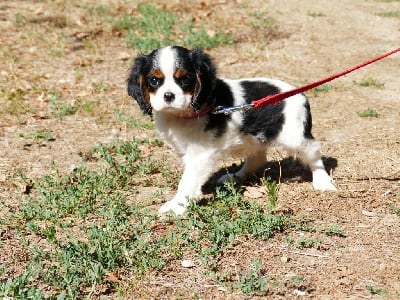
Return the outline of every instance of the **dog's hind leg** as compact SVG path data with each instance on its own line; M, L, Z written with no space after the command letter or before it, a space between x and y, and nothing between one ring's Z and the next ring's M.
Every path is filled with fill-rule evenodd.
M265 149L261 149L246 157L243 167L237 172L226 174L220 177L217 182L218 185L222 185L226 182L239 182L243 180L248 176L256 171L265 165L266 161L266 153Z
M312 173L313 182L312 182L314 189L319 190L338 190L334 184L332 178L328 174L325 169L323 162L321 158L320 149L320 143L312 138L305 138L301 144L294 152L297 158L304 164L309 167Z

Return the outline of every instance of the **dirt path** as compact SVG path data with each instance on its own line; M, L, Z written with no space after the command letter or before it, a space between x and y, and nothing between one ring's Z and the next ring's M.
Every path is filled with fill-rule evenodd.
M262 244L241 241L241 245L220 263L228 266L256 257L261 258L271 274L293 277L300 275L307 278L309 285L306 296L319 299L349 299L386 297L396 299L400 296L400 216L392 211L400 206L400 57L398 54L333 82L327 89L309 93L314 123L314 136L323 142L323 152L339 189L338 193L322 193L313 191L309 182L290 177L283 168L278 209L289 209L297 215L308 215L320 226L335 224L345 232L347 238L333 237L323 244L323 249L288 251L286 234ZM141 120L146 120L125 93L125 80L132 58L138 52L126 47L125 42L109 25L100 22L86 23L87 12L76 4L65 6L65 13L61 14L57 3L7 1L0 5L0 197L10 205L26 187L17 175L20 170L29 178L55 173L52 163L65 174L81 163L80 151L88 150L98 142L105 142L118 138L126 141L133 135L142 137L153 134L151 130L126 127L116 116L117 112ZM400 1L351 0L343 1L271 1L243 1L193 4L201 18L212 18L210 25L219 26L239 37L239 43L209 50L218 65L220 76L233 78L258 76L275 77L300 85L343 70L400 46L400 16L385 16L386 12L400 11ZM199 274L176 266L177 280L187 280L203 299L243 297L210 287L205 288L194 282ZM247 27L250 12L260 12L276 20L277 28L272 38L257 34ZM62 105L55 107L60 93L68 106L79 105L79 113L59 118L51 117ZM108 4L116 8L116 14L132 9L132 3L112 0ZM274 150L268 156L273 161L284 158L284 154ZM362 117L358 114L370 109L378 113L378 117ZM164 288L160 294L166 297L174 297L174 288ZM186 6L176 1L165 5L174 9ZM50 134L51 138L34 138L39 131ZM290 232L292 239L303 237L304 232ZM18 23L29 22L33 26L23 26ZM285 298L298 296L285 294Z

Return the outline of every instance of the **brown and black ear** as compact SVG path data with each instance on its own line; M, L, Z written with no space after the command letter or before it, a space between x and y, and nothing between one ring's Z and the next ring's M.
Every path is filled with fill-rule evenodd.
M131 69L127 82L127 89L128 95L134 98L137 102L140 108L144 114L152 115L152 109L150 103L150 98L148 89L145 78L145 72L149 63L150 58L145 55L141 55L135 59L133 67Z
M198 48L196 48L190 51L190 55L196 74L196 84L192 104L195 110L201 109L209 105L213 101L212 97L213 93L216 83L216 69L212 60L210 56Z

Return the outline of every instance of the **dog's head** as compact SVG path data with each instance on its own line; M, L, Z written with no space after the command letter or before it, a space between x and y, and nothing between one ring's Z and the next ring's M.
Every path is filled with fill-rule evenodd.
M128 79L127 84L128 94L135 98L144 113L151 114L153 110L157 112L165 112L180 115L188 114L199 111L210 105L214 99L212 99L212 95L216 82L216 73L215 68L210 57L199 49L195 49L189 50L185 48L177 46L172 46L155 50L147 55L141 55L136 58Z

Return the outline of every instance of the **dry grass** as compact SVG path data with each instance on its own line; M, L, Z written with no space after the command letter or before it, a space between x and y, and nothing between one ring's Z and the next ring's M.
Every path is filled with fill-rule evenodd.
M8 1L0 5L0 216L0 297L63 298L245 299L262 297L295 298L304 295L317 298L376 297L398 298L400 292L398 262L400 258L399 240L400 174L400 115L398 109L398 56L394 56L308 94L312 106L315 136L323 141L325 161L340 189L339 193L321 193L312 190L308 172L277 150L270 151L267 172L239 189L229 187L193 206L187 218L159 220L155 212L162 202L173 196L181 168L172 152L157 139L152 120L142 116L132 100L125 93L125 82L133 57L162 41L204 45L215 59L222 77L271 76L299 84L321 78L394 48L400 37L397 30L399 19L378 14L396 11L396 1L344 1L320 5L320 1L214 2L197 1L193 3L159 1L150 11L147 19L163 14L171 16L171 21L158 30L153 27L162 23L142 24L144 12L138 3L114 0L109 2L45 1ZM146 34L146 28L157 32L156 39L137 39ZM375 117L359 117L371 107L379 114Z

